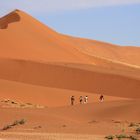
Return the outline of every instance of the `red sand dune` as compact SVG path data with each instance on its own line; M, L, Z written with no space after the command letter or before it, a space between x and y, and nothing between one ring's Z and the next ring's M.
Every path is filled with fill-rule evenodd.
M140 48L138 47L120 46L98 41L73 37L60 34L46 26L27 14L18 10L16 10L1 18L0 19L0 100L7 99L27 103L38 104L50 107L43 109L33 109L1 108L1 114L0 124L4 125L16 119L23 118L27 119L28 123L20 129L13 129L13 131L18 131L33 132L39 130L34 130L34 127L41 125L41 132L61 132L63 133L68 132L75 133L106 134L120 132L121 123L115 126L112 120L135 121L140 121L140 113L139 109L140 101ZM76 104L79 104L78 100L81 95L85 96L88 95L90 104L84 105L77 105L73 107L69 106L70 102L70 96L74 95L76 99ZM105 95L105 103L98 103L100 93Z
M63 90L63 89L76 91L79 92L103 94L116 97L135 98L140 98L140 69L139 65L140 59L139 55L140 49L136 47L123 47L93 40L84 39L80 38L76 38L64 35L56 32L51 29L25 13L18 10L16 10L5 16L0 19L0 36L1 40L0 51L0 78L4 80L14 81L32 85L37 86L56 88ZM42 97L43 93L37 93ZM33 98L33 102L37 99Z
M102 72L79 69L79 68L68 67L64 65L51 64L34 62L30 61L16 60L2 60L1 58L0 63L1 67L0 72L0 78L3 79L7 80L20 82L28 84L36 85L47 87L64 89L75 90L83 92L96 93L100 94L103 93L107 95L112 96L130 98L138 98L140 97L139 92L140 94L140 83L139 79L136 79L120 75L115 74L111 74Z

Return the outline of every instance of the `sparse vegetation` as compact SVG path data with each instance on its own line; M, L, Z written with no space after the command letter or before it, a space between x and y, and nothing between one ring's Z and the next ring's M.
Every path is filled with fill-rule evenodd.
M138 127L139 125L139 124L131 122L129 125L129 127Z
M38 105L34 105L34 104L27 102L29 103L24 103L15 101L13 100L6 99L1 101L0 102L2 103L2 107L6 107L4 106L8 107L17 108L45 108L45 106Z
M137 140L139 139L135 136L130 136L129 138L132 140Z
M112 135L107 135L109 136L104 137L109 140L113 140L115 137Z
M140 128L139 126L136 130L136 133L139 134L140 134Z
M125 138L130 138L130 136L123 134L119 134L121 135L116 135L116 138L120 139Z
M11 126L15 126L18 125L18 121L17 120L15 121L11 124Z
M26 121L23 119L19 120L14 121L12 124L10 124L5 126L1 129L2 131L7 130L13 127L18 125L22 125L25 124Z
M125 129L123 127L122 132L125 132Z
M105 139L112 140L117 138L119 140L124 139L137 140L139 139L135 136L130 135L129 137L129 135L121 134L120 135L112 136L114 135L109 135L105 137Z
M11 125L7 125L5 126L0 130L3 130L4 131L9 129L13 127Z
M24 119L20 119L22 120L18 121L18 124L22 125L23 123L24 125L26 121Z

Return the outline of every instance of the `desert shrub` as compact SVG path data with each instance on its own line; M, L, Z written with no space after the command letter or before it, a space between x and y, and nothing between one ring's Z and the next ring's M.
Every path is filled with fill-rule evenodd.
M23 119L19 120L18 122L20 125L25 124L26 121Z
M129 138L132 140L137 140L139 139L135 136L130 136Z
M15 126L18 125L18 121L17 120L15 121L11 124L11 126Z
M131 123L130 122L129 127L138 127L140 125L136 123Z
M139 134L140 134L140 128L139 126L136 130L136 133Z
M2 130L7 130L13 127L10 126L12 125L7 125L3 127Z
M104 138L112 140L114 139L114 136L113 135L109 135Z
M12 123L12 124L4 126L1 130L7 130L17 125L21 125L25 124L26 121L23 119L19 120L17 120Z
M23 119L19 120L17 120L12 123L11 126L13 126L25 124L26 121Z
M121 135L116 135L116 138L120 139L124 138L128 138L130 137L124 134L119 134Z

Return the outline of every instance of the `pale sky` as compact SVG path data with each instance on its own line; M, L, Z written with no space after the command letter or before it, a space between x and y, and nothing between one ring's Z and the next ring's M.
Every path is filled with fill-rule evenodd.
M0 0L0 17L15 9L19 9L24 11L30 14L47 25L53 28L57 31L66 34L98 40L109 42L122 45L129 45L140 46L140 0Z

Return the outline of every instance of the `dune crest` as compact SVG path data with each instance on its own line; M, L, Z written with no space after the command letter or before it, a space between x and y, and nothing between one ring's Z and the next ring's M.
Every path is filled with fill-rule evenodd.
M9 25L10 24L15 22L19 22L20 20L20 16L17 12L19 11L17 10L14 11L5 16L1 18L0 19L0 29L7 29Z

